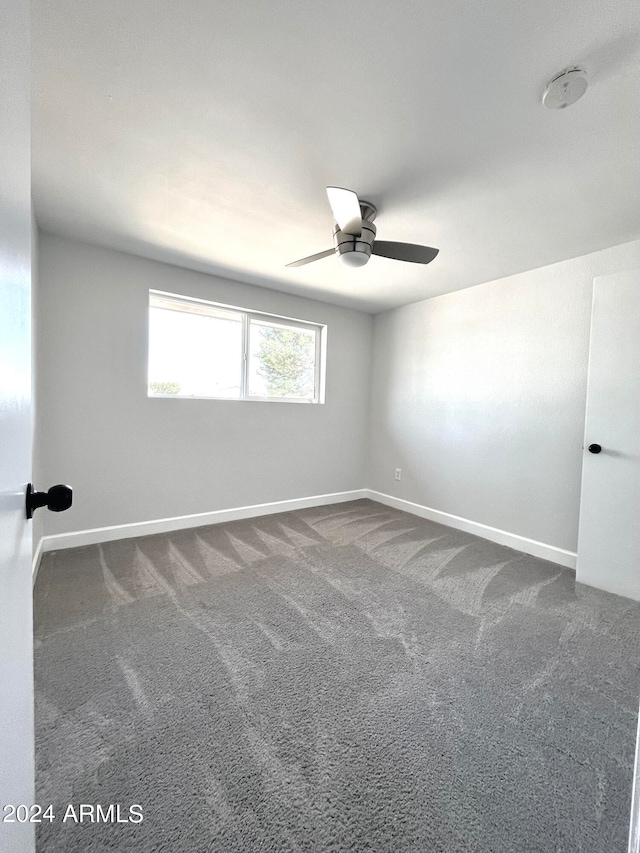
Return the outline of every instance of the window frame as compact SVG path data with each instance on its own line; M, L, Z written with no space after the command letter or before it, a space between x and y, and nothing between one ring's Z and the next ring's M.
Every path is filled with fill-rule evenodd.
M149 359L150 337L147 342L147 399L212 400L222 402L267 402L307 404L325 404L327 325L281 315L277 315L252 309L247 309L213 301L149 288L148 309L147 317L149 322L149 311L155 306L151 303L155 297L178 303L194 303L222 311L239 315L241 323L241 334L240 397L233 397L171 394L158 394L150 392ZM290 327L313 332L315 336L314 399L298 397L261 396L249 394L250 328L252 319L259 321L266 321L278 326Z

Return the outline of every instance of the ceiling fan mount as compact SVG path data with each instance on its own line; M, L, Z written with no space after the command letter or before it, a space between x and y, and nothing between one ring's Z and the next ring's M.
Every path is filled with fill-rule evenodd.
M437 255L439 250L421 245L388 241L380 241L376 239L377 230L373 222L377 215L377 209L372 203L359 199L356 193L347 189L336 187L327 187L327 193L336 224L333 231L334 248L309 256L288 264L289 267L301 266L336 254L346 266L357 267L365 266L372 254L393 259L424 264L430 263Z
M369 202L364 200L359 200L359 203L362 219L370 222L374 221L377 215L377 210L376 206Z

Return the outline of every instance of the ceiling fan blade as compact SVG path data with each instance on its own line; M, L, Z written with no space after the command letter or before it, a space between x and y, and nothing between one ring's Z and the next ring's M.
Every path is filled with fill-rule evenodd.
M362 232L362 218L358 196L355 192L347 189L336 187L327 187L326 189L332 211L336 222L343 233L353 236L360 236Z
M427 264L434 260L440 250L433 248L409 243L375 240L372 249L372 254L393 259L416 263Z
M335 254L335 248L334 248L312 255L290 263L285 266L289 267L296 267L304 265L321 259Z

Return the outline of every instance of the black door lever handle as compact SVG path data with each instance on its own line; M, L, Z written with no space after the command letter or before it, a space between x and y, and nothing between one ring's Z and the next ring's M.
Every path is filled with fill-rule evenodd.
M588 449L590 453L596 454L600 453L602 449L601 445L595 443L588 446Z
M61 484L52 486L47 492L39 492L33 490L32 484L28 484L26 494L26 516L28 519L32 518L34 510L45 505L50 510L56 512L61 512L70 508L72 504L72 488L66 485Z

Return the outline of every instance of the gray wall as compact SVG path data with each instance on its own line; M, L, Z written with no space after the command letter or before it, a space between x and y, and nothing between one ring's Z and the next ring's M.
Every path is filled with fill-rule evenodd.
M42 514L45 534L156 519L367 487L570 551L576 550L587 372L592 281L595 276L640 265L640 241L407 306L372 318L362 313L193 272L42 233L39 257L36 483L42 486L68 481L75 489L75 507L65 515ZM149 287L328 324L327 405L321 406L233 401L148 399L146 395L147 300ZM402 467L402 481L393 480L395 467Z
M594 276L640 265L640 240L558 264L442 296L382 314L375 317L369 471L367 485L375 490L575 552L578 524L592 285ZM402 468L402 481L394 481L394 468Z
M365 483L366 447L372 331L372 316L359 312L209 276L44 233L40 239L40 278L37 323L39 332L37 382L38 485L66 482L74 487L74 508L63 514L44 513L45 535L363 488ZM152 288L328 324L326 403L322 405L260 402L146 398L148 289Z

